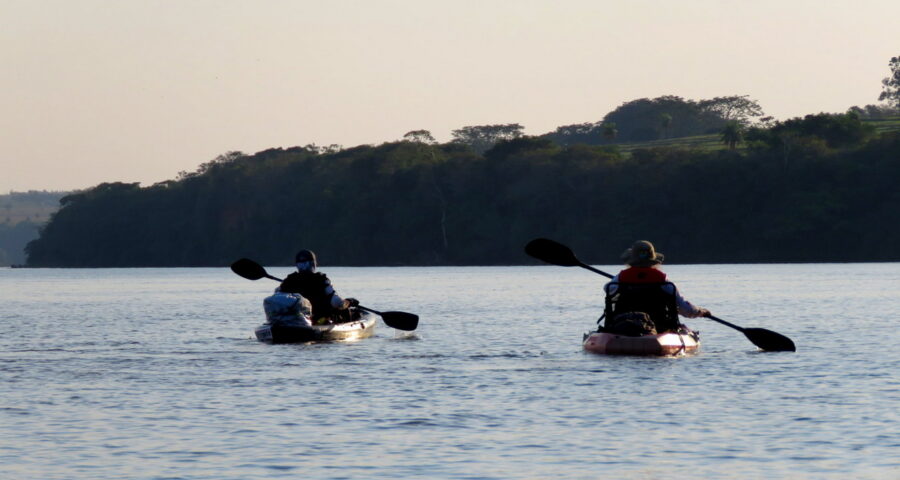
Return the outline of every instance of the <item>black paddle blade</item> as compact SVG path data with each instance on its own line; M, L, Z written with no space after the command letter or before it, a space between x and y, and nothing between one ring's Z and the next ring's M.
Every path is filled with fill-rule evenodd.
M794 342L787 337L776 332L760 328L743 328L743 332L749 340L761 349L767 351L787 351L794 352L796 349Z
M525 247L525 251L528 255L544 262L560 266L580 266L583 264L577 258L571 249L555 241L544 238L538 238L529 242Z
M405 312L393 311L386 312L379 312L385 324L390 327L395 329L407 331L412 331L416 329L418 325L419 319L418 315Z
M242 258L234 262L231 266L231 270L238 275L244 278L252 280L256 280L267 277L267 273L263 267L254 261L246 258Z

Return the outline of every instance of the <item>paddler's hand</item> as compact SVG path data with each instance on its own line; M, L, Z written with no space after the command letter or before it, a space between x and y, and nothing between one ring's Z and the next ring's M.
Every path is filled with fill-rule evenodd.
M359 305L359 301L357 299L353 298L347 298L346 300L348 304L349 307L356 307Z
M700 314L699 316L708 318L712 317L712 313L707 309L701 307L700 309L699 307Z

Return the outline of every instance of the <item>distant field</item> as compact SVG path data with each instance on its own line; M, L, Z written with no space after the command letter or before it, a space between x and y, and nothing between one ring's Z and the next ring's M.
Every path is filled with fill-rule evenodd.
M0 223L12 225L25 221L30 221L36 223L43 223L49 220L50 217L58 208L40 207L26 207L12 210L0 209Z
M636 149L660 147L679 147L697 149L705 151L723 150L728 147L722 142L719 134L709 134L696 136L667 139L636 143L628 143L618 144L619 149L623 152L629 153ZM870 124L874 126L878 134L895 131L900 131L900 117L892 117L894 118L864 120L864 123ZM738 150L744 148L744 144L738 144Z
M871 124L875 126L876 130L881 133L892 131L900 131L900 117L894 117L894 118L866 120L865 123Z
M34 223L45 223L59 207L59 199L67 194L66 192L30 192L24 193L14 192L7 195L0 195L0 224L13 225L26 221Z
M697 136L674 138L646 142L618 144L620 151L629 153L636 149L662 147L679 147L703 150L703 151L720 150L728 147L720 141L720 135L716 134L710 134Z

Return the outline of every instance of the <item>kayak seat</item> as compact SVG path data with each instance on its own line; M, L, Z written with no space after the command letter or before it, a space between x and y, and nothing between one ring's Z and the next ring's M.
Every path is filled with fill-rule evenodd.
M607 285L604 314L605 320L605 330L613 332L617 324L627 321L634 324L629 328L633 329L642 324L639 320L635 326L637 318L634 314L639 311L646 314L658 333L669 331L677 331L680 326L678 316L675 292L675 285L670 282L652 283L628 283L612 282Z

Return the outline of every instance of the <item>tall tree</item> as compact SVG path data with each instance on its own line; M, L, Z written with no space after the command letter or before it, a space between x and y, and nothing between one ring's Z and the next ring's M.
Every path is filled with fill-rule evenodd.
M863 107L857 106L850 107L846 113L854 113L864 119L884 119L900 115L900 105L882 104L883 105L870 104Z
M555 142L560 145L567 146L578 144L596 144L600 143L600 135L598 131L598 125L595 123L583 123L568 125L558 127L555 131L542 136Z
M760 117L764 115L762 108L756 100L750 99L748 95L734 95L732 96L716 97L712 99L705 100L701 100L698 105L702 110L713 113L725 121L736 121L746 126L754 117Z
M722 142L729 146L729 149L733 150L736 149L737 144L743 140L743 126L738 121L732 120L727 122L721 133Z
M697 102L670 95L649 99L645 98L626 102L602 118L602 123L616 123L619 140L625 142L636 142L656 140L660 137L661 116L665 114L670 116L668 136L674 138L702 134L720 130L725 121L713 113L704 111L699 108Z
M502 140L511 140L522 136L524 127L517 123L512 124L504 124L473 126L468 126L452 131L453 141L470 146L474 151L480 154L485 152L498 142Z
M659 115L662 138L667 138L672 125L673 117L668 113L663 113Z
M603 134L604 138L611 142L616 140L618 136L618 131L617 126L615 122L607 122L602 124Z
M414 143L433 144L437 143L430 131L422 129L424 130L416 130L408 132L403 136L403 139Z
M890 58L889 67L891 71L891 75L882 80L882 90L878 100L887 101L900 109L900 56Z

